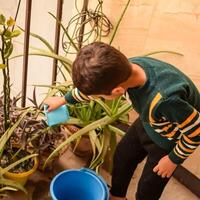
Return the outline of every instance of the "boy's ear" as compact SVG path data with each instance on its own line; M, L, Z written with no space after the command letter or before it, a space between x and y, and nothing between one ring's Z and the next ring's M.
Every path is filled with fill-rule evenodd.
M125 89L123 87L119 86L115 87L112 91L112 95L123 95L125 93Z

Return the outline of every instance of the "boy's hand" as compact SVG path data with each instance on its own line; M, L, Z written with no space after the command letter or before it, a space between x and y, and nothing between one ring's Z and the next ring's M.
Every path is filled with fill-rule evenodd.
M156 166L154 167L153 171L163 178L170 178L170 177L176 168L177 166L177 164L173 163L169 158L167 154L165 157L164 155L163 159L162 157Z
M48 112L49 112L67 103L66 102L66 101L64 97L50 97L44 100L44 104L47 104L48 106Z

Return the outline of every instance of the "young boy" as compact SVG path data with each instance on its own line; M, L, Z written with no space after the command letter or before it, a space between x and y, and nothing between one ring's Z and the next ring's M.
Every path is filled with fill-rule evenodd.
M114 158L114 166L112 176L112 186L110 192L110 200L125 200L128 186L132 176L138 164L147 157L146 163L143 170L138 186L136 196L136 200L158 200L176 167L184 161L197 147L200 143L200 118L199 114L200 108L200 95L197 89L190 79L176 68L169 64L149 57L138 57L127 59L123 54L113 47L100 42L95 42L82 48L78 54L73 64L72 75L74 85L79 89L74 89L71 93L67 93L64 97L54 97L50 98L45 101L49 106L49 111L67 103L75 103L90 98L90 94L94 98L102 97L109 100L125 94L127 92L135 110L139 113L139 117L133 124L117 146Z

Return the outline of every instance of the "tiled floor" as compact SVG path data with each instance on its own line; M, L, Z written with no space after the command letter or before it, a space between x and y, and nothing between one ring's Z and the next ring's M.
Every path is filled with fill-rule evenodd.
M8 197L3 198L3 200L50 200L49 188L50 180L48 177L51 175L47 173L36 172L34 175L28 182L26 186L26 187L28 191L28 195L27 196L20 192L14 192L10 193ZM172 178L166 188L160 200L199 200L199 198L192 193L185 187L173 178ZM55 163L53 175L65 169L74 168L79 168L84 166L86 162L82 159L76 156L69 150ZM127 195L128 200L135 200L134 195L137 187L137 183L141 173L143 164L141 164L136 171L130 183ZM101 170L100 173L108 183L109 185L111 177L105 170Z
M161 200L200 200L200 199L184 186L178 182L175 178L172 177L165 189L160 199ZM127 195L128 200L135 200L135 197L134 197L137 187L137 183L138 181L142 170L143 164L141 164L136 171L134 176L133 177L129 186L128 192ZM110 177L105 171L101 171L102 176L110 183Z
M178 182L175 178L172 177L170 181L166 187L160 199L161 200L198 200L200 199L196 196L184 186ZM133 193L134 195L137 187L137 183L142 169L142 166L140 166L137 170L135 174L136 174L132 180L130 185L129 187L128 194L128 198L129 200L133 200L135 199Z

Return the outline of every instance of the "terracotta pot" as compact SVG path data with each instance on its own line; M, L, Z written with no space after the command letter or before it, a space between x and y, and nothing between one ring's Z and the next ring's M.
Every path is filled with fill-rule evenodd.
M71 142L70 147L74 154L80 157L87 157L92 156L93 153L91 143L89 138L88 135L84 135L82 136L81 137L81 138L76 140L76 141ZM80 128L77 127L73 125L65 125L64 127L66 132L67 132L68 137L69 137L78 131Z

